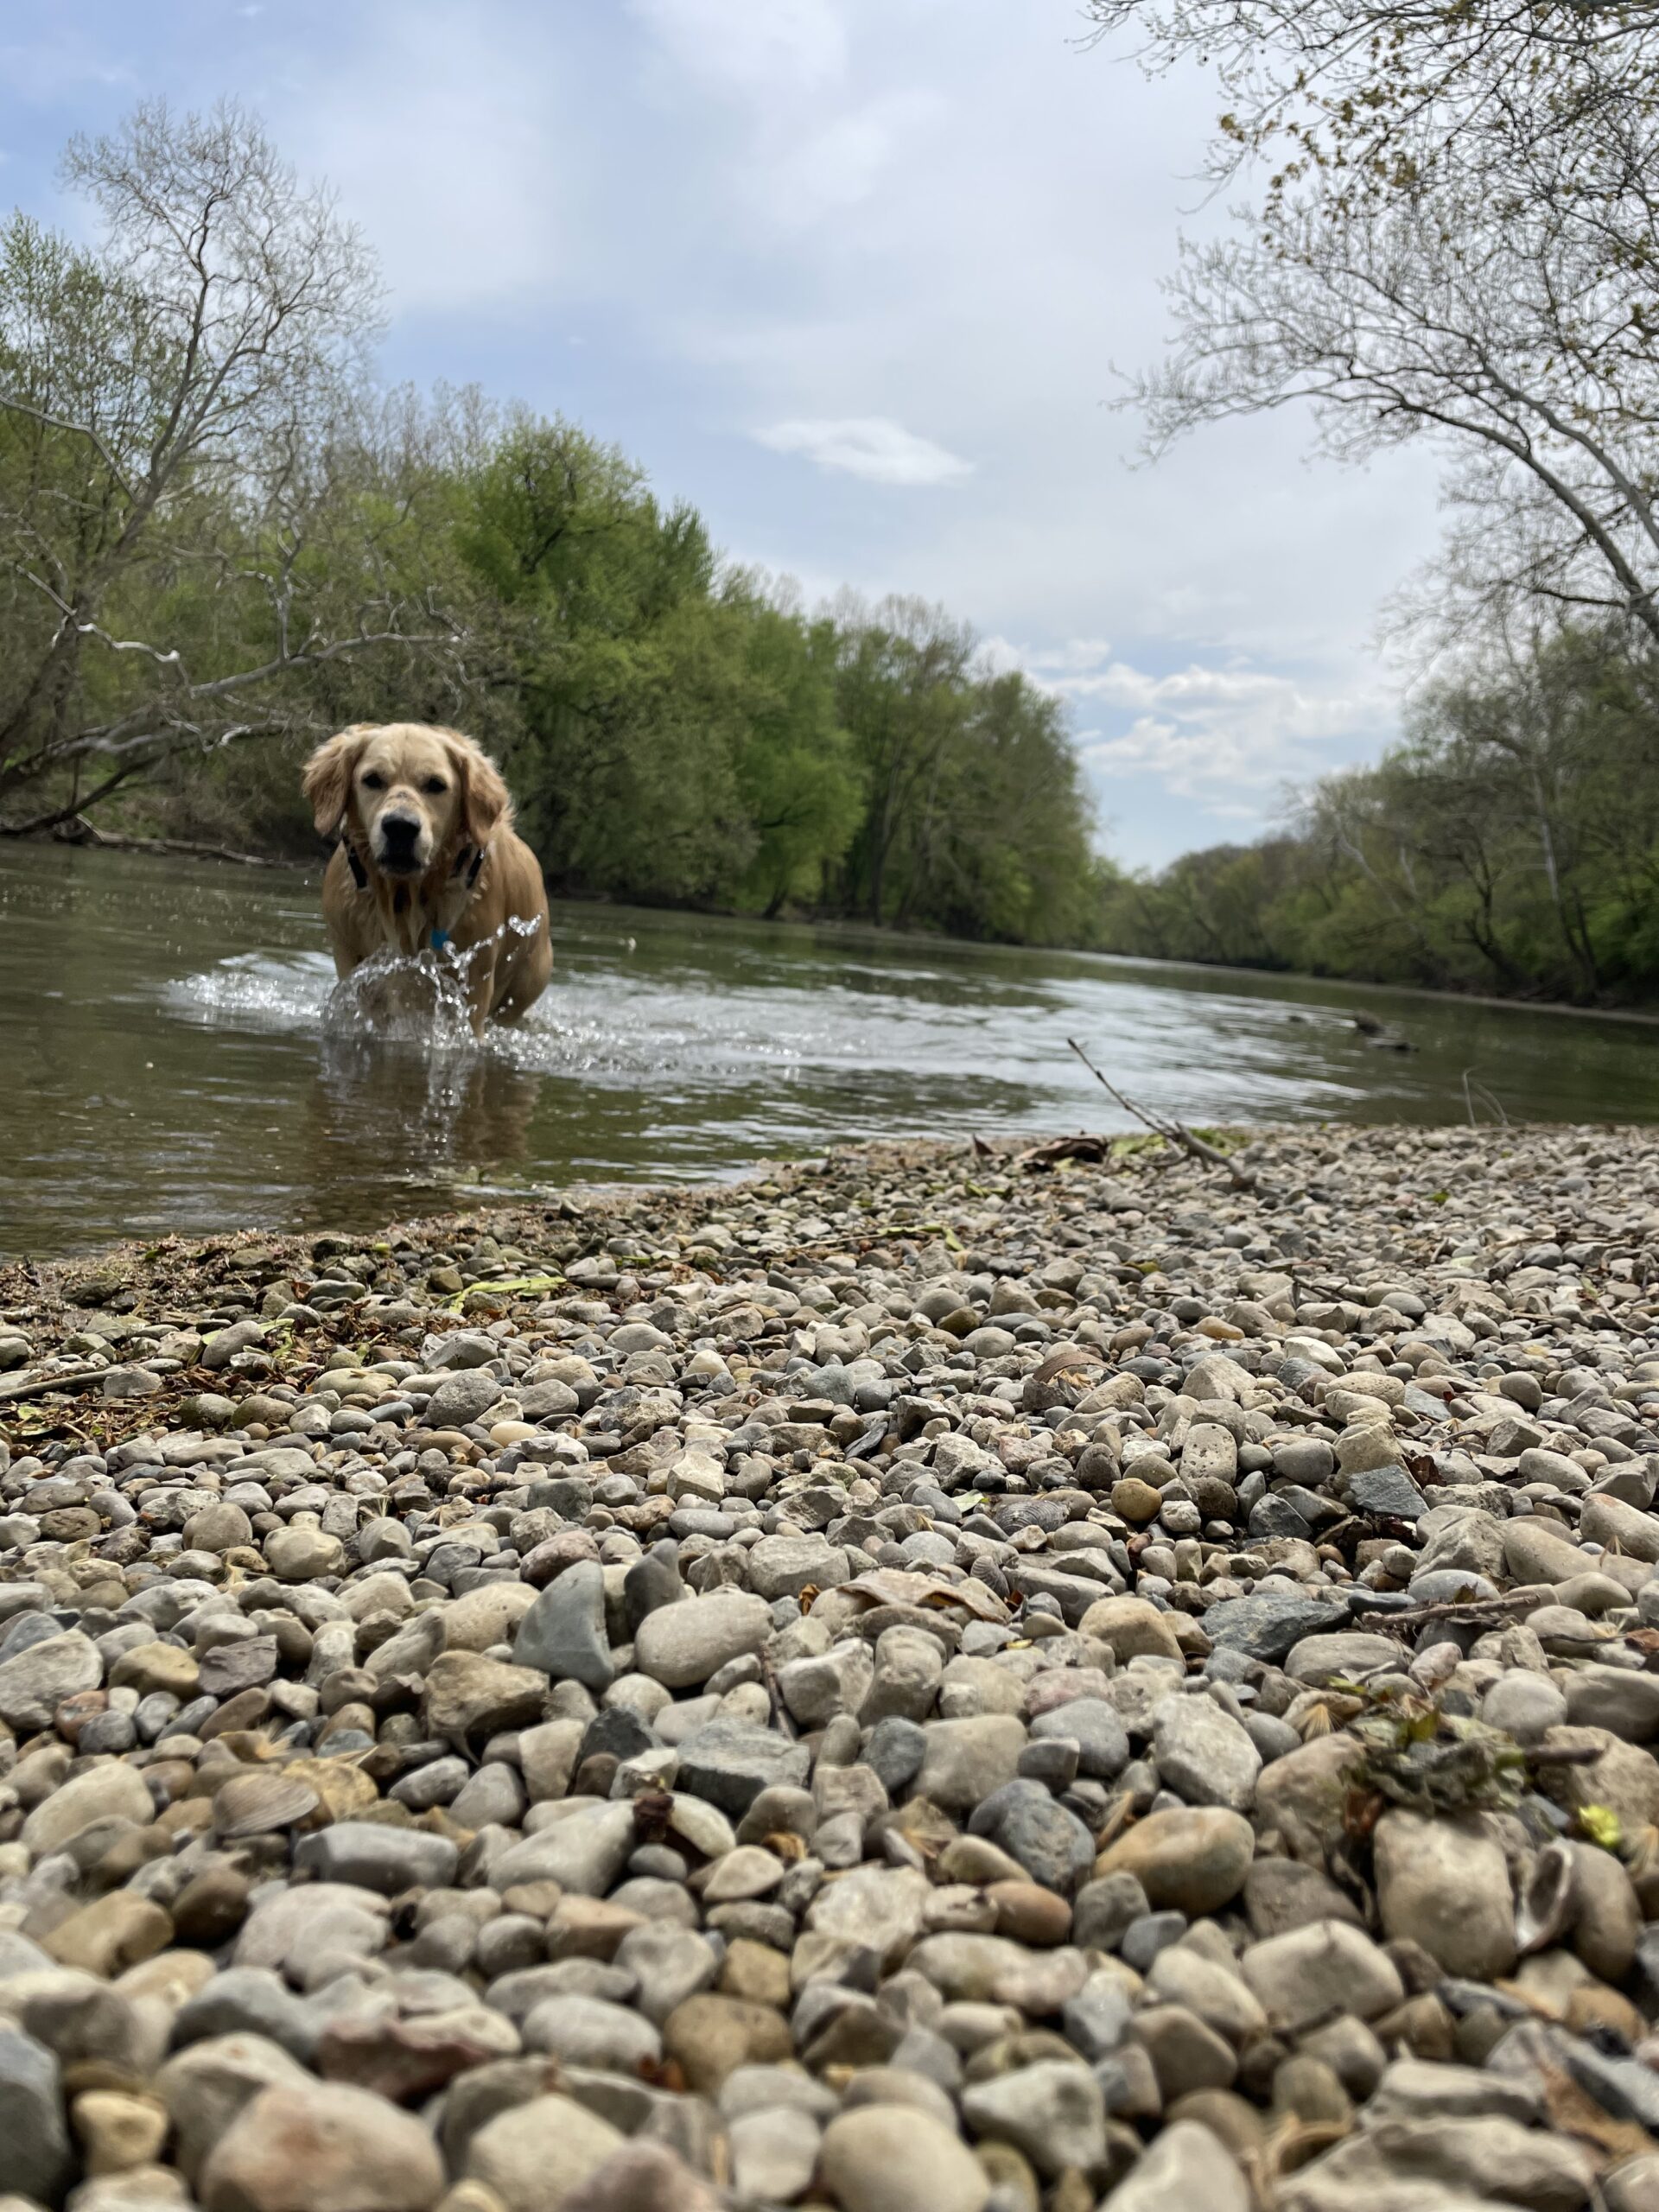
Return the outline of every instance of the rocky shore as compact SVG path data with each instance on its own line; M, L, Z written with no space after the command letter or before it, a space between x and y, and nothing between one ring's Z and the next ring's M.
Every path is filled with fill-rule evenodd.
M1649 2212L1659 2195L1659 1187L1651 1135L1630 1130L1339 1129L1255 1134L1219 1168L1144 1144L853 1148L718 1190L615 1192L360 1235L236 1236L0 1274L0 2199L3 2212L691 2212L798 2206L854 2212Z

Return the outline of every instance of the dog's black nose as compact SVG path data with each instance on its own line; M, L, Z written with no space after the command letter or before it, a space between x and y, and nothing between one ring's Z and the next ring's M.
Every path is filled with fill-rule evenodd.
M412 849L422 826L416 818L403 816L389 815L382 817L378 826L382 842L388 851L406 853Z

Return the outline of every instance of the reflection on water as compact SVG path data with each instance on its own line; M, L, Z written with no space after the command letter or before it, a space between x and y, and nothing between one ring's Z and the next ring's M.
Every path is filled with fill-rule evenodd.
M1122 1125L1123 1117L1065 1048L1075 1035L1130 1095L1198 1122L1319 1118L1464 1120L1470 1069L1515 1119L1630 1120L1659 1118L1659 1030L1646 1026L1075 955L978 948L592 907L555 909L555 980L524 1025L471 1039L454 976L431 955L334 984L314 876L36 847L0 846L0 1250L47 1255L123 1235L264 1223L369 1224L445 1203L464 1189L555 1187L575 1179L731 1174L755 1159L880 1133L982 1134ZM1354 1025L1357 1009L1412 1042L1408 1054L1382 1049Z

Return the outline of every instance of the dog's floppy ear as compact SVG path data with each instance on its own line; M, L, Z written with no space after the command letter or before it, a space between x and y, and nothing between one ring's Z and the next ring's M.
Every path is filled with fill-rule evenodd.
M480 848L486 844L509 809L509 794L504 780L493 761L470 740L456 739L454 749L461 780L461 820L467 842Z
M356 725L341 731L319 746L309 757L302 774L302 793L313 807L315 828L322 837L336 836L343 826L349 800L352 772L370 726Z

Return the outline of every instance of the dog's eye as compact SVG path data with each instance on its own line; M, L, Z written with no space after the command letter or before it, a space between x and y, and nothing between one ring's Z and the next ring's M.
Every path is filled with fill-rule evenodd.
M370 790L378 791L385 788L385 779L379 772L371 770L365 772L361 779L364 787Z
M427 794L435 796L441 795L448 790L448 785L441 776L432 775L424 779L423 789Z

